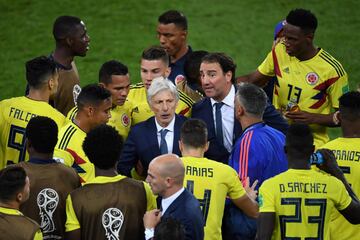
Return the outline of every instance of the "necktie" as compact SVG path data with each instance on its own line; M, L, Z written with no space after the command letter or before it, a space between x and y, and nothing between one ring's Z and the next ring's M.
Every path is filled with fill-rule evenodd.
M161 154L167 154L168 152L167 141L166 143L165 137L167 133L170 130L165 129L161 129L163 130L160 130L160 134L161 138L160 143L160 150Z
M216 109L215 114L216 120L215 118L216 128L216 136L219 142L223 144L223 135L222 120L221 107L222 107L224 103L220 102L219 103L215 103L215 107Z

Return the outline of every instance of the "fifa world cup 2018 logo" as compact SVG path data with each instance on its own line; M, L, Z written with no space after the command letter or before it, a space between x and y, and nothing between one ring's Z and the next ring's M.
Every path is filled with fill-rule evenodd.
M105 233L107 240L119 240L119 233L123 223L124 219L123 213L118 209L116 208L107 208L109 209L105 210L102 216L102 223L106 233Z
M46 189L41 190L38 195L37 198L37 203L40 210L40 219L41 221L40 226L42 230L43 233L47 233L52 232L56 229L54 223L53 218L53 214L55 211L59 202L59 196L57 192L53 189L49 188L44 188Z

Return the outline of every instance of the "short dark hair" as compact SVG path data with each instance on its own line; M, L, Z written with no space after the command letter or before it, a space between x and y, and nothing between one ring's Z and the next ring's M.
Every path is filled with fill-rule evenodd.
M56 41L62 40L66 38L71 36L78 25L81 24L81 19L77 17L73 16L59 16L55 21L53 27L53 35Z
M26 138L31 141L32 147L39 153L52 153L56 145L58 138L57 139L58 133L58 128L54 120L50 118L42 116L38 116L31 119L28 124L26 128Z
M116 60L111 60L106 62L101 66L101 67L99 71L99 82L106 84L112 83L111 82L111 76L114 75L127 75L128 73L128 67L122 63Z
M315 15L310 11L305 9L294 9L289 12L286 18L286 22L292 25L299 27L306 33L314 33L317 27L317 19Z
M208 53L209 52L200 50L201 51L194 51L187 56L184 65L184 72L187 82L191 84L197 84L200 80L200 65L203 57L208 54Z
M83 149L85 153L88 158L97 168L106 170L114 167L119 158L123 145L123 139L115 129L116 128L103 124L96 127L89 132L84 140L83 145Z
M207 126L205 122L199 119L190 119L186 121L185 121L181 128L180 134L180 138L184 145L194 148L198 148L203 147L206 145L207 141L207 134L208 136Z
M165 49L159 46L151 46L143 51L141 59L152 61L155 60L160 60L162 61L168 66L170 62L170 57L166 51L165 50Z
M28 84L31 88L37 89L41 88L43 84L47 82L51 76L53 76L56 72L57 71L55 62L49 58L44 56L40 56L35 58L34 58L26 62L25 67L26 65L26 77Z
M155 227L154 238L156 240L169 240L167 239L176 240L185 240L185 229L183 225L178 221L170 217L168 218L162 218L159 224Z
M309 126L305 124L295 123L290 125L286 135L286 144L287 148L289 148L300 151L313 147L314 141L312 132Z
M4 202L9 202L15 200L16 196L16 194L22 191L26 183L26 179L27 175L25 171L22 167L18 166L8 166L8 167L1 170L0 171L0 200Z
M184 14L176 10L169 10L160 15L158 19L158 22L162 24L170 24L172 23L179 27L183 30L187 30L188 28L187 19Z
M77 106L80 112L85 106L91 105L92 106L98 106L105 100L111 97L111 93L108 90L101 86L97 84L90 84L82 88L82 89L77 99Z
M267 96L264 90L261 88L253 84L244 82L240 84L238 84L237 88L236 97L237 99L245 109L246 112L251 115L255 117L262 118L267 102Z
M342 95L339 99L339 107L341 115L341 118L350 121L354 122L360 120L360 92L355 91L351 91Z
M228 56L224 53L209 53L203 57L201 62L212 63L218 63L224 73L224 74L229 71L233 72L232 73L232 80L231 78L232 83L235 83L235 77L236 65L232 58Z

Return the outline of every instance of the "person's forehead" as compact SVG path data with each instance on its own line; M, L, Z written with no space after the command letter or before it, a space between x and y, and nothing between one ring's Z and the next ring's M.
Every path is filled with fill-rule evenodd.
M163 33L168 33L172 32L183 31L183 29L179 26L175 25L177 24L171 23L166 24L162 23L159 23L157 29L158 32Z
M297 26L287 23L288 24L284 25L283 32L284 30L284 34L294 34L298 35L299 34L303 34L303 32L301 28Z
M128 74L124 75L117 75L113 74L115 75L111 75L111 82L109 84L117 85L128 84L130 83L130 79Z
M165 68L167 67L165 63L161 60L160 59L156 60L150 60L142 59L141 62L141 68L150 70L151 69L161 68Z
M221 67L219 63L217 62L202 62L200 66L200 70L203 71L217 71L221 70Z
M175 99L175 97L173 93L168 89L167 89L160 91L153 96L152 99L155 100L170 100Z

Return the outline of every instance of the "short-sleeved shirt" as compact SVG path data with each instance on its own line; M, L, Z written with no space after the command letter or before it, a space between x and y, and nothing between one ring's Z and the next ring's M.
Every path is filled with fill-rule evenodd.
M332 211L336 210L343 210L348 207L352 200L341 181L325 173L314 170L307 170L289 169L289 170L265 181L261 187L259 193L259 199L260 213L267 213L265 212L275 213L275 225L273 233L273 239L282 239L293 238L304 239L308 238L315 239L330 239L330 232L329 227Z
M107 124L114 127L123 138L125 141L127 137L130 130L131 124L131 115L132 105L130 101L126 101L123 106L116 106L114 107L110 110L111 116ZM67 116L67 119L71 121L74 119L78 111L78 107L73 107L69 112Z
M319 49L318 53L310 59L302 61L287 54L285 45L282 42L277 44L258 68L258 71L264 75L277 77L274 90L273 103L276 108L281 110L285 110L288 103L291 101L297 102L301 110L312 113L325 114L329 114L332 108L339 108L338 98L345 93L349 91L348 80L347 74L341 64L325 50ZM329 140L326 127L318 124L310 124L313 132L315 144L317 148L324 144Z
M23 215L19 210L8 208L0 207L0 225L1 239L12 240L42 240L43 236L39 226L36 222L29 218Z
M257 188L267 179L287 170L288 169L287 158L284 151L285 139L285 135L281 132L273 128L268 126L262 122L251 125L246 128L235 144L229 160L229 165L236 170L243 184L245 183L247 177L249 177L251 185L256 180L258 180Z
M134 125L140 122L142 122L155 115L151 110L149 105L147 101L147 96L146 89L143 83L138 83L130 86L130 91L127 98L131 101L132 105L132 120L131 124ZM191 114L191 109L194 102L192 99L182 92L178 90L179 96L179 100L178 105L175 111L177 114L182 115L189 117Z
M185 169L185 173L184 186L199 200L205 223L204 233L205 235L205 240L215 239L216 240L222 239L221 230L222 218L224 210L225 201L227 196L231 199L237 199L245 195L246 193L235 171L227 165L204 158L188 157L182 157Z
M82 184L94 178L95 176L95 169L93 164L89 160L85 154L82 147L86 134L86 133L70 120L64 127L59 130L58 141L55 148L54 155L54 159L65 164L66 165L72 167L76 170L80 177Z
M156 200L149 187L146 183L128 178L121 175L113 177L98 176L85 184L82 188L77 189L68 196L66 204L66 211L67 215L66 228L67 232L81 229L81 239L144 239L143 216L145 212L156 208Z
M360 173L360 138L346 138L340 137L327 143L321 148L326 148L332 150L336 158L338 164L344 173L345 177L358 197L360 194L360 183L359 179ZM333 239L341 240L352 239L360 239L360 225L354 225L348 222L338 211L334 211L333 218L330 225L331 235Z
M25 136L24 136L26 127L31 118L37 116L47 116L55 121L59 129L62 127L65 122L65 116L64 116L54 108L50 106L47 102L34 100L24 96L4 100L0 102L0 169L2 169L8 165L28 160L29 157L26 151L25 142Z

